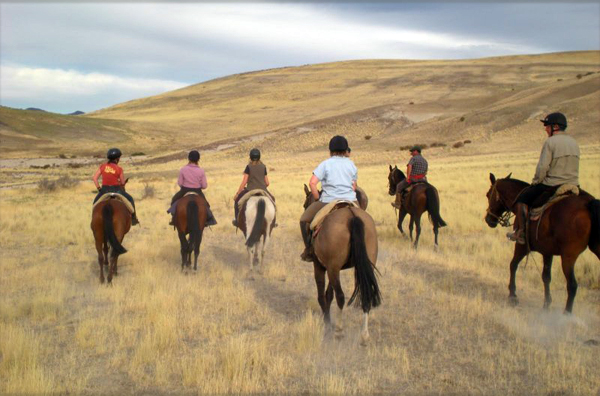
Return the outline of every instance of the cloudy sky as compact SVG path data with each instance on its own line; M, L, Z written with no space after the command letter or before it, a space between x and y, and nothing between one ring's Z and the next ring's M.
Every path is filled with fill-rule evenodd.
M250 2L185 2L179 3L151 2L58 3L0 2L0 105L18 108L35 107L61 113L79 110L88 112L129 100L156 94L231 74L277 67L356 59L455 59L505 55L600 49L600 5L597 1L532 3L482 1L437 3L388 2L371 4L356 1L347 3L287 2L254 3Z

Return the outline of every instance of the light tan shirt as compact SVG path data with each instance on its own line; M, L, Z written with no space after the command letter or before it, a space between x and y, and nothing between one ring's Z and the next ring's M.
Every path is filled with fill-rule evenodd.
M546 140L543 147L532 183L533 184L542 184L550 186L555 186L565 184L579 185L578 175L580 151L577 142L570 136L562 132L556 133Z

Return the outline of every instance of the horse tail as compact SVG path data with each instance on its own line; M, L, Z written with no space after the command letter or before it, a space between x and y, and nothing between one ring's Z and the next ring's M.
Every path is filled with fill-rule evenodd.
M113 222L114 212L111 204L105 204L102 211L104 234L105 239L109 244L113 251L120 255L126 253L127 251L121 244L118 240L116 236L114 231Z
M350 265L355 267L355 289L347 305L351 305L357 296L363 312L369 312L371 308L379 306L381 302L381 296L374 267L368 257L365 244L365 234L363 221L358 216L353 216L349 223L350 233L350 255L349 259Z
M432 221L435 227L443 227L447 225L445 221L441 217L440 212L439 214L440 208L439 199L436 188L428 184L425 193L426 191L426 202L427 210Z
M189 199L186 209L187 225L188 231L190 235L189 251L191 252L197 244L196 241L199 241L200 235L199 214L199 210L197 202L193 199Z
M265 198L260 198L257 204L257 209L255 217L253 226L251 232L246 241L246 246L251 247L255 245L259 240L262 234L262 229L265 218L266 207Z
M590 238L589 239L588 246L592 252L594 252L600 260L600 200L594 199L587 204L588 208L590 212L591 222Z

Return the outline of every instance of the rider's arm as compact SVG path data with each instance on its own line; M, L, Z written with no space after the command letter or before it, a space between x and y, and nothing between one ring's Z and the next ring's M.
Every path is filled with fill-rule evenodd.
M410 182L410 177L412 169L412 164L408 164L407 167L407 173L406 177L408 182Z
M313 174L309 182L309 186L312 194L316 201L317 200L318 201L320 197L319 198L319 193L317 188L317 184L318 184L320 180Z
M121 186L125 186L126 179L124 175L124 173L122 170L121 173L119 176L119 182Z
M355 179L352 183L352 188L355 192L357 188L357 182Z
M552 151L549 144L547 140L544 144L536 169L536 172L532 182L532 184L538 184L543 182L546 177L549 170L553 155L552 156Z
M101 170L99 167L98 169L94 175L93 177L93 181L97 189L100 189L100 186L98 180L101 174Z
M249 176L249 174L245 173L244 174L242 182L239 187L237 192L236 193L234 198L238 196L243 189L244 189L248 182Z

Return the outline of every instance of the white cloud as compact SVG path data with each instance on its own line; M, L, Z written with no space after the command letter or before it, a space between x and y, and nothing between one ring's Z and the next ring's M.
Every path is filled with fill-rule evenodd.
M100 73L81 73L74 70L68 70L24 67L17 65L0 65L0 98L3 104L9 102L20 102L29 99L32 106L39 102L51 103L64 101L73 102L88 100L93 97L113 96L113 97L133 99L162 93L183 87L188 84L175 81L154 79L132 78L126 78ZM104 104L116 104L116 102Z

